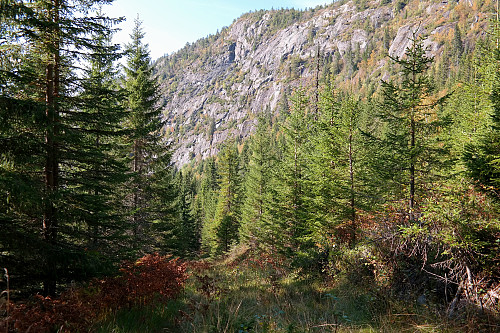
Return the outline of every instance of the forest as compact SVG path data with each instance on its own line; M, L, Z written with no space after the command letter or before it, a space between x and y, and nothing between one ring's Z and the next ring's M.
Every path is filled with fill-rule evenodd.
M487 30L473 46L463 41L464 28L456 25L437 64L415 30L403 57L385 55L391 71L386 78L368 87L350 80L370 57L354 51L334 60L321 55L320 47L308 65L315 79L285 89L275 110L265 108L255 115L255 127L249 137L229 136L216 155L177 167L172 161L175 142L169 136L158 72L151 58L139 19L123 51L111 41L122 18L108 18L100 9L114 0L0 0L0 270L0 329L7 332L390 332L400 330L434 332L495 332L500 330L500 26L498 9L491 12ZM275 10L272 32L315 11ZM406 1L394 1L395 11L403 9ZM190 56L189 46L175 57ZM301 76L291 68L287 75ZM263 11L244 15L263 16Z

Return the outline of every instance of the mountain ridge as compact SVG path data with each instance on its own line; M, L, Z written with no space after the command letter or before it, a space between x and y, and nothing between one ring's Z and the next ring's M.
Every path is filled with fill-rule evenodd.
M463 47L467 53L474 48L476 38L483 34L487 21L486 11L491 4L468 0L389 1L385 0L374 1L352 0L335 2L330 5L302 11L291 9L260 11L245 14L216 34L200 40L171 55L160 58L155 62L156 74L162 88L164 111L167 122L166 132L174 147L173 161L179 167L193 160L203 159L217 154L222 143L231 136L241 140L247 138L253 130L257 113L267 110L276 114L284 94L298 86L311 86L311 82L321 75L334 74L338 85L356 86L362 96L371 97L378 88L380 81L388 79L392 75L388 55L401 58L414 33L418 36L424 36L424 45L436 59L436 70L456 28L463 30Z

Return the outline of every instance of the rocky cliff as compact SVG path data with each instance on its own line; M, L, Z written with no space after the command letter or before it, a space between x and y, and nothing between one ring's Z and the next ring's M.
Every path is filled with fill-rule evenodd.
M381 79L386 79L392 74L388 54L395 57L402 56L413 35L422 37L429 51L438 62L446 47L450 47L455 30L461 30L462 41L465 51L474 48L474 40L481 34L487 22L487 14L490 4L471 0L372 0L338 1L330 5L302 11L284 9L247 13L217 34L198 41L171 55L158 59L155 65L162 89L165 116L168 122L166 132L175 147L174 162L180 166L194 159L202 159L217 153L221 143L229 137L246 138L252 130L258 113L267 109L278 113L282 95L297 85L310 86L313 81L326 73L333 73L339 85L357 85L365 96L369 96L376 91Z

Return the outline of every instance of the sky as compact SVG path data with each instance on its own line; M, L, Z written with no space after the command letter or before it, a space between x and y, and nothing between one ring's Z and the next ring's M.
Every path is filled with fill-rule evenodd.
M223 27L228 26L237 18L247 12L261 9L282 8L291 8L302 9L330 3L333 0L117 0L102 9L110 17L125 17L126 21L117 26L121 29L114 37L114 42L121 44L128 43L135 19L139 16L145 35L144 42L148 44L152 60L156 59L166 54L170 54L180 49L188 43L192 43L199 39L215 33Z

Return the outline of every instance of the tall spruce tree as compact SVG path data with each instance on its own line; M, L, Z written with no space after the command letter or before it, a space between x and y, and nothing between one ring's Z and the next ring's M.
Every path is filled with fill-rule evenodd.
M277 232L273 227L275 223L272 212L275 201L273 190L275 170L277 162L275 148L272 138L270 120L268 115L261 115L258 120L257 129L251 140L251 154L249 164L249 169L244 182L245 195L242 210L240 233L240 237L241 241L249 242L256 245L264 245L264 247L272 247L278 237Z
M113 249L114 257L120 256L120 250L125 244L123 240L125 228L122 222L124 218L123 195L124 185L127 179L127 161L125 152L120 148L126 133L121 127L125 114L121 101L124 95L118 84L118 71L115 63L121 56L116 45L111 44L111 34L105 34L98 32L93 35L97 43L101 48L100 52L93 52L85 57L89 65L83 70L82 85L82 92L79 97L81 112L71 115L73 130L68 133L80 142L81 147L75 154L79 162L78 167L71 170L73 185L65 194L75 202L83 198L86 204L79 206L79 214L73 218L79 220L80 229L83 237L87 239L87 249L102 252L106 248L105 254L109 257Z
M214 242L214 228L213 224L217 207L217 201L219 189L219 177L217 170L216 162L214 157L210 157L204 162L202 176L199 193L199 197L202 214L201 237L201 248L203 252L210 253Z
M315 219L318 231L318 239L324 239L333 229L337 229L339 238L354 245L357 226L357 210L363 207L364 195L365 190L361 175L363 158L361 152L363 148L360 128L361 108L359 102L352 96L343 97L335 92L333 84L329 83L325 88L321 96L321 116L318 122L318 128L315 137L314 162L312 166L314 170L313 182Z
M200 229L199 231L198 219L196 215L198 209L197 204L200 202L196 200L196 194L197 188L193 174L191 170L177 172L176 182L177 202L176 201L177 218L173 221L169 236L166 242L170 251L176 254L186 256L192 256L194 252L199 249Z
M238 150L235 142L230 140L221 152L218 169L220 174L220 179L219 192L217 206L214 218L214 227L216 247L211 249L219 253L228 252L231 246L237 243L240 218L240 193L241 181L239 175Z
M147 44L143 44L144 33L141 27L141 22L136 19L130 42L126 47L127 59L125 70L124 86L127 96L125 106L129 114L125 125L130 132L129 141L132 159L131 163L132 179L130 184L131 190L129 201L131 212L132 232L136 248L146 245L141 241L148 239L149 243L161 243L161 237L151 239L154 230L156 236L168 231L163 229L173 217L174 212L173 205L174 195L171 184L172 180L171 155L167 144L163 139L162 130L164 123L158 103L158 85L153 77L153 70Z
M44 162L44 148L45 108L43 100L35 98L41 94L32 83L36 82L40 73L29 50L31 43L20 44L17 36L21 34L21 28L26 28L26 21L35 15L30 9L19 3L1 1L0 6L0 43L2 50L0 54L0 146L0 215L0 259L2 266L8 268L12 275L19 278L10 280L14 289L24 287L21 282L39 284L45 275L40 264L45 257L43 240L40 236L43 197L44 187L42 175Z
M385 126L384 131L377 141L379 150L378 163L383 163L376 168L391 187L396 194L397 199L407 198L409 217L412 222L418 219L418 196L424 189L425 184L440 172L445 165L443 158L447 153L447 147L439 138L440 130L446 125L447 121L439 112L439 108L445 102L446 96L442 98L437 98L433 95L434 87L431 80L427 75L428 66L434 59L427 57L422 41L414 35L410 45L402 58L390 58L400 67L400 81L382 81L382 99L379 116Z
M315 127L312 137L314 148L312 151L310 168L312 176L311 180L312 188L311 194L313 197L311 209L312 218L315 226L315 236L322 244L328 236L326 233L330 233L335 227L341 223L340 212L342 208L339 201L340 191L340 181L342 173L341 160L342 148L340 142L339 127L339 120L340 104L339 97L333 86L333 80L330 80L322 90L320 95L319 110L320 115Z
M219 177L217 171L216 163L214 157L210 157L204 162L203 167L202 177L199 194L201 203L201 207L203 212L203 219L206 221L210 220L214 218L215 214L217 199L217 195L219 188Z
M464 154L463 159L470 175L476 182L479 189L489 195L498 203L500 202L500 82L500 47L498 41L500 38L500 22L497 20L492 23L492 38L485 52L487 60L482 71L490 75L484 75L483 80L485 85L491 84L491 90L489 94L489 101L491 104L491 124L488 131L484 132L476 141L467 145ZM492 81L488 80L493 77Z
M2 2L2 18L10 18L2 22L2 29L13 37L8 44L11 53L2 59L2 98L4 124L13 122L7 127L8 140L20 135L28 139L16 149L8 151L3 160L7 177L12 180L14 175L22 181L6 183L6 193L16 193L5 207L8 224L20 226L17 231L31 238L25 250L37 254L38 260L33 262L34 271L33 280L43 282L44 294L54 294L58 282L84 278L90 273L88 262L90 253L85 253L81 245L81 207L90 205L91 197L75 195L80 184L74 169L90 167L85 162L87 154L76 154L86 145L81 140L81 130L77 126L88 121L87 112L82 106L78 93L83 90L75 69L85 53L109 53L110 49L97 42L93 37L98 34L106 36L111 32L110 24L115 22L95 12L98 6L113 1L92 1L42 0L25 3L16 1ZM19 189L29 190L31 204L19 204ZM16 257L20 252L9 247L12 242L2 240L2 246L7 246L8 257ZM41 234L31 232L38 224ZM20 266L27 266L22 258ZM23 150L29 146L31 150Z
M279 170L277 191L279 206L278 216L283 232L279 246L289 255L301 261L309 256L311 250L314 246L313 236L314 232L310 219L308 181L310 141L312 115L308 112L309 100L302 89L298 89L292 96L290 113L283 127L283 154L278 166Z

